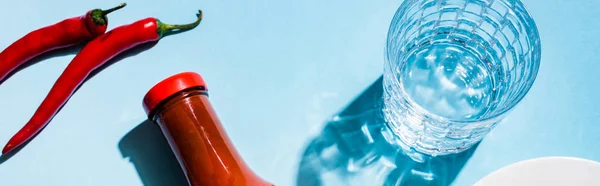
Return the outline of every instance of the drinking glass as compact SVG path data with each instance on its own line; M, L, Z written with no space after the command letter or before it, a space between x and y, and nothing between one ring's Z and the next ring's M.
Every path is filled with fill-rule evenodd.
M386 50L386 59L384 70L384 106L383 111L387 125L398 138L403 149L412 150L434 156L461 152L469 148L482 139L527 93L534 82L540 63L540 38L534 21L520 1L516 0L405 0L397 11L389 29Z

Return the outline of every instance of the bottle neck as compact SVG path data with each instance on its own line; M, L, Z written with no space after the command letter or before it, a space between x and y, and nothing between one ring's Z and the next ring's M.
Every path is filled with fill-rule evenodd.
M231 142L219 120L208 99L206 90L201 88L187 89L166 99L164 103L159 104L152 118L160 127L186 175L191 185L254 185L258 186L269 185L250 170L241 157Z
M155 121L159 118L157 118L163 110L164 110L173 104L177 103L177 102L193 96L199 96L197 95L207 96L208 98L208 93L205 87L199 86L198 87L194 87L186 89L170 96L166 99L165 99L156 106L148 115L150 120L157 122Z

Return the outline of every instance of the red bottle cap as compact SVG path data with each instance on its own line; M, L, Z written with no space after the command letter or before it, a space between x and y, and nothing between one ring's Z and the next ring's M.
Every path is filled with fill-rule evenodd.
M186 89L203 86L206 91L207 89L206 85L203 79L198 73L192 72L184 72L182 73L176 74L165 79L158 83L147 92L143 100L143 105L147 115L150 114L153 109L164 100L177 93Z

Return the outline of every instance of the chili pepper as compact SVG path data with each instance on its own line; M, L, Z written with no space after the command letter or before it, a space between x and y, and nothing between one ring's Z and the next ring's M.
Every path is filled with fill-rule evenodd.
M85 15L76 17L69 18L59 22L30 32L13 43L0 53L0 82L4 79L13 71L31 59L42 54L53 50L68 47L86 41L90 40L105 33L107 29L108 20L106 15L116 10L123 8L127 5L123 3L118 6L107 10L95 9L88 11Z
M197 20L193 23L182 25L171 25L163 23L157 19L152 17L143 19L128 25L119 26L89 42L74 58L59 77L32 117L24 127L13 136L2 150L2 154L6 154L15 148L27 141L42 130L58 112L60 108L64 105L79 86L86 80L90 73L110 60L117 55L140 44L158 40L167 35L193 29L199 24L202 19L202 10L197 15Z

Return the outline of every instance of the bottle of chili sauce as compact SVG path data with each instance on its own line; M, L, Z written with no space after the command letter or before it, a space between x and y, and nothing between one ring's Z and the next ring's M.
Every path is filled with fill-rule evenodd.
M229 139L209 101L206 84L199 74L192 72L185 72L168 77L151 88L144 98L143 102L144 108L150 119L159 125L187 178L190 185L195 186L274 186L257 176L244 162Z

